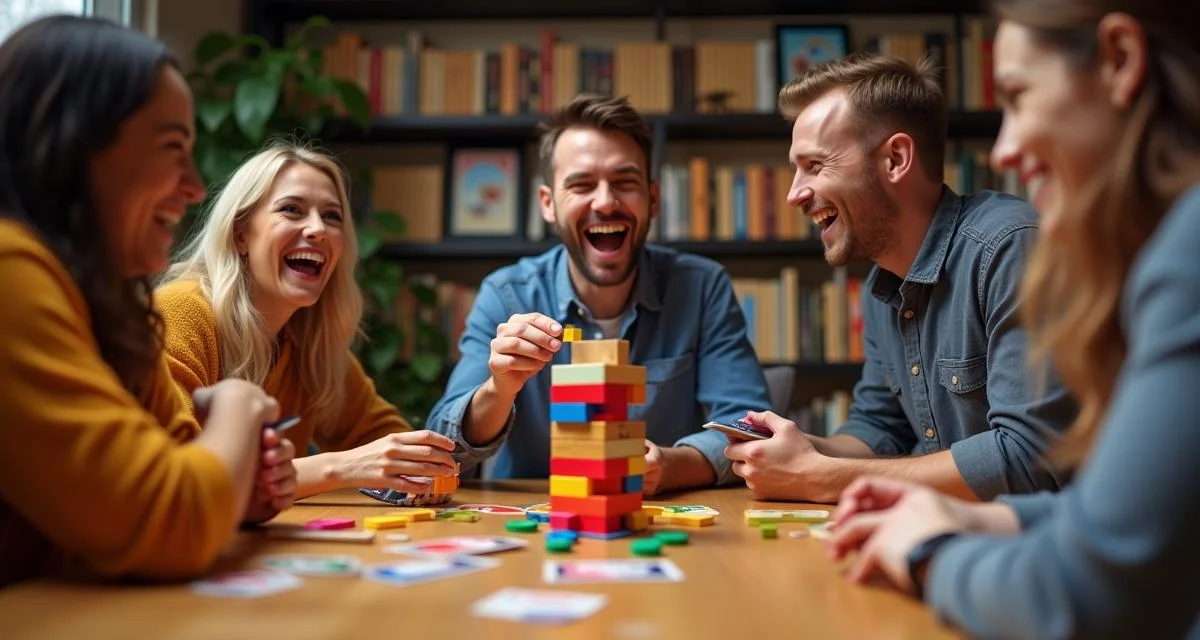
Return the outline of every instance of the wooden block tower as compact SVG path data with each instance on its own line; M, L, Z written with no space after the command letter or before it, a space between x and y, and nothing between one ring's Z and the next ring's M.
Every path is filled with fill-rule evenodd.
M646 368L628 364L629 342L622 340L600 340L580 341L578 329L567 326L563 341L572 342L571 365L552 365L551 396L550 525L552 530L574 530L582 536L609 539L623 536L645 528L648 520L642 509L642 474L645 468L644 450L645 422L628 420L628 405L645 403Z

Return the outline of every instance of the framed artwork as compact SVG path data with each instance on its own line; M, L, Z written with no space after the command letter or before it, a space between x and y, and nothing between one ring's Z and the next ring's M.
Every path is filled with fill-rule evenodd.
M778 78L780 88L812 67L844 57L849 52L849 35L846 25L779 25L776 29L776 42Z
M522 214L521 183L522 150L518 147L460 147L449 150L449 168L447 172L449 211L446 233L450 237L514 237L520 235L525 218Z

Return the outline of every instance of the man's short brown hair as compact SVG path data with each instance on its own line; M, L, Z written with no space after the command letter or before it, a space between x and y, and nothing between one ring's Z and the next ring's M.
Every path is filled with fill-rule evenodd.
M603 132L614 131L622 132L632 137L643 152L647 183L651 178L652 139L649 126L639 113L630 104L626 97L617 97L586 93L581 93L554 113L549 123L543 125L540 141L540 165L546 185L554 189L554 149L561 134L568 129L577 127L595 129Z
M865 138L864 144L876 144L883 135L902 131L913 138L924 171L931 180L943 180L946 143L947 111L946 100L932 61L927 57L915 66L901 59L869 53L855 53L842 59L812 68L783 87L779 92L778 105L781 113L793 121L807 106L832 90L845 89L853 112L852 118Z

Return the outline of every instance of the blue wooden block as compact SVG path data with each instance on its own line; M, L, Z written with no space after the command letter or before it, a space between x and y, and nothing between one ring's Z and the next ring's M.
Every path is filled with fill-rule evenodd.
M577 541L579 534L578 532L571 530L552 530L547 533L547 539L560 538L568 540L573 543Z
M549 523L550 519L550 516L548 512L544 512L526 511L526 519L542 523Z
M640 493L643 489L643 475L633 475L631 476L626 476L623 481L623 493Z
M589 415L589 405L585 403L550 403L550 420L558 422L587 422L590 420Z

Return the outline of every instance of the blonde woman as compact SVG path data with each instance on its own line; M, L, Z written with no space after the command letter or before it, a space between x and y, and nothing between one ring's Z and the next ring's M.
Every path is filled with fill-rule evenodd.
M156 304L166 323L166 350L174 380L187 392L227 378L242 378L258 384L279 401L282 413L302 418L287 434L301 454L314 441L322 453L295 459L298 498L346 487L386 489L410 493L427 492L427 486L408 477L454 476L453 442L431 431L414 431L394 407L380 396L350 349L361 319L363 302L353 274L357 258L357 243L341 167L330 156L299 146L276 142L244 163L232 176L156 292Z

